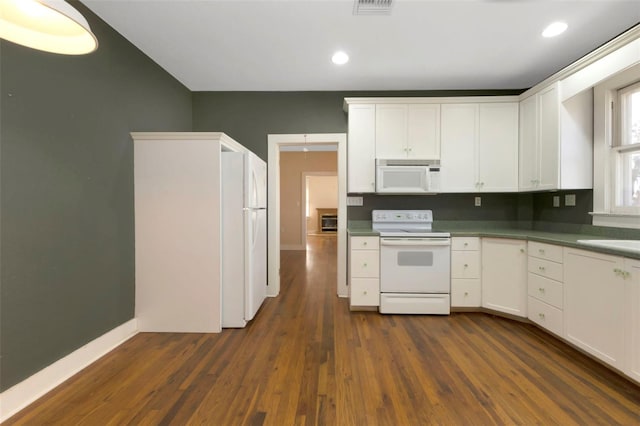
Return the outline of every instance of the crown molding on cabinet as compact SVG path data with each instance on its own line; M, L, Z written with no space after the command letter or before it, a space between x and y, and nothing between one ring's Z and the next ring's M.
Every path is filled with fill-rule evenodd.
M358 104L437 104L480 103L519 102L519 96L515 95L511 96L494 96L488 95L486 96L474 96L452 97L352 97L344 98L343 107L344 111L348 113L348 106Z

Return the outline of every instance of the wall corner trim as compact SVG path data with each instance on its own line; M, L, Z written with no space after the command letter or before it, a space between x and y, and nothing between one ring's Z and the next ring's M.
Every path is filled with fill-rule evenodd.
M30 404L91 364L129 339L138 333L137 319L134 318L97 338L61 359L48 366L21 382L6 390L0 394L0 424Z

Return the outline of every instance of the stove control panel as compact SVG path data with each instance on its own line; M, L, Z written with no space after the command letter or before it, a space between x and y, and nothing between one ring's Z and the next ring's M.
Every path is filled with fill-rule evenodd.
M378 223L382 222L387 223L429 223L433 222L432 210L372 210L372 223Z

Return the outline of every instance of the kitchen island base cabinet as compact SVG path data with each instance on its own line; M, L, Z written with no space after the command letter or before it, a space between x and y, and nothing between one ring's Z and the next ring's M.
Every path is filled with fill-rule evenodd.
M349 240L349 270L348 274L349 280L349 289L350 307L353 311L365 307L377 307L380 303L379 256L379 238L371 236L351 236Z
M577 249L565 249L564 262L565 274L564 279L565 295L564 299L565 331L566 339L580 348L618 369L622 371L625 342L625 281L623 275L623 258Z
M520 317L527 317L527 241L519 240L493 238L482 238L482 307Z

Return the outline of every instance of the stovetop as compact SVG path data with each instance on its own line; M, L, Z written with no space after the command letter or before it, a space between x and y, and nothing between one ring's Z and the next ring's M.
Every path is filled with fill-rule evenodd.
M435 238L450 237L450 233L432 230L433 215L431 210L374 210L372 213L372 228L380 233L380 237L392 237Z

